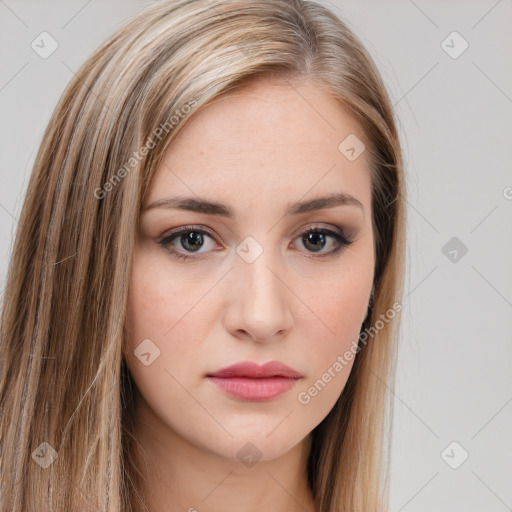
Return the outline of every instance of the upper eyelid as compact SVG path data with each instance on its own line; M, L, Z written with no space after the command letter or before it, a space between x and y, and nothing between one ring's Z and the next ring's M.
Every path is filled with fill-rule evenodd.
M183 227L173 229L160 237L160 240L163 241L170 238L176 237L185 233L192 232L200 232L206 234L215 240L216 238L214 234L208 229L201 226L181 226Z
M346 230L338 226L326 226L321 223L312 223L300 229L300 231L294 236L298 236L303 233L316 230L331 231L347 239L351 238L351 230ZM216 240L216 236L212 230L201 225L184 225L186 226L181 226L170 231L160 237L162 240L188 232L203 232Z

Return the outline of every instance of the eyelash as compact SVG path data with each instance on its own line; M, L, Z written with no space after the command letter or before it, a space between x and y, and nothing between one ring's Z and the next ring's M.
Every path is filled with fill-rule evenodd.
M208 236L213 239L216 239L209 231L191 226L186 226L176 231L172 232L157 242L162 246L174 257L180 260L194 259L196 256L184 254L172 248L171 243L173 241L181 236L192 232ZM304 236L311 233L317 233L327 235L335 239L339 246L335 249L325 254L317 255L314 252L312 258L322 258L334 255L346 247L353 243L353 240L342 235L332 230L324 228L313 227L306 230L300 236Z

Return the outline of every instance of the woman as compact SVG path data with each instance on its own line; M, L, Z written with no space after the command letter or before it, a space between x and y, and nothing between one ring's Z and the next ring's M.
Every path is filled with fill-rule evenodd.
M62 96L43 138L27 192L8 275L1 320L1 510L10 511L303 510L322 512L387 510L389 427L384 420L392 411L386 384L393 380L402 285L405 229L403 172L400 145L389 98L375 65L351 30L325 7L303 0L220 1L178 0L153 3L122 27L85 63Z

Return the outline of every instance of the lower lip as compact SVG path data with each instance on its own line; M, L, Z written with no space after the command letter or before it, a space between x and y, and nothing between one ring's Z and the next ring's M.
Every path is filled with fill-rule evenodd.
M237 398L248 401L265 401L270 400L288 391L294 386L298 379L283 377L257 378L239 377L222 378L209 376L207 379L216 385L222 390L228 394Z

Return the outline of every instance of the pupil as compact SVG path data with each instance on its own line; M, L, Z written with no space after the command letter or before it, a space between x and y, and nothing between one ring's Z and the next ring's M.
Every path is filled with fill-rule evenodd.
M322 233L310 233L306 235L306 244L305 242L306 248L309 242L310 242L314 245L318 245L319 243L319 239L321 240L319 244L322 246L317 249L322 249L325 243L325 235Z
M186 235L182 235L182 243L183 245L186 249L194 251L194 250L199 249L203 241L202 239L202 235L203 234L199 233L190 232L190 233ZM191 245L191 247L187 247L187 243Z

